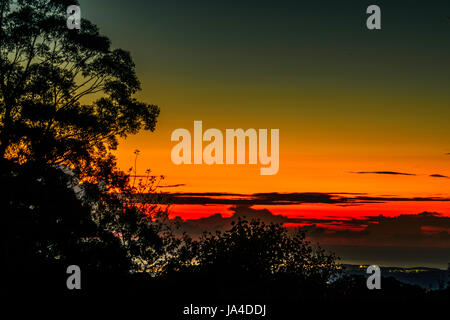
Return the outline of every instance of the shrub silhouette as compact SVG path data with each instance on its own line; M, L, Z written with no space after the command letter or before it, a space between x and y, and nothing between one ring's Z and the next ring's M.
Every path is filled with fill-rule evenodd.
M170 275L177 278L179 282L188 281L187 288L202 288L206 286L219 295L239 297L247 296L252 299L258 297L291 299L295 297L306 296L320 296L324 294L328 285L328 281L339 272L336 256L318 248L313 248L309 242L305 240L305 234L298 230L292 234L280 224L267 224L259 220L250 220L240 219L225 232L205 233L198 241L186 237L176 259L172 262ZM197 295L202 296L206 293L199 289Z
M257 219L249 221L244 219L240 219L233 224L230 229L224 232L204 233L200 240L188 242L184 249L188 262L183 266L197 270L202 270L209 273L221 273L225 270L229 273L245 274L250 273L263 277L270 277L283 273L296 273L310 278L314 278L322 282L326 282L337 272L336 257L332 254L328 254L320 248L314 249L305 238L305 234L298 230L292 235L280 224L267 224Z

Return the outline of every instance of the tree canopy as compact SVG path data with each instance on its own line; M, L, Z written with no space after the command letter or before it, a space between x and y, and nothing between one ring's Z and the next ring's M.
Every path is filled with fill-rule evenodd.
M197 241L186 240L179 259L183 264L180 269L199 271L211 274L220 274L225 277L230 274L231 277L252 275L262 278L275 278L282 274L295 274L303 278L314 279L319 283L325 284L330 278L337 274L338 270L335 255L326 252L319 247L315 248L305 239L305 233L297 230L291 234L282 224L267 224L257 219L250 220L240 219L236 222L232 222L231 228L223 232L206 233Z
M31 265L35 267L47 263L82 264L85 268L128 272L138 265L152 265L164 251L160 224L155 224L155 216L160 214L160 209L150 205L146 213L131 202L130 197L137 189L129 184L129 175L118 169L111 151L117 147L118 139L142 130L154 131L159 111L158 106L138 101L133 95L141 88L130 52L112 47L110 40L101 34L96 26L83 18L81 30L67 28L67 7L79 3L73 0L0 0L0 211L7 223L7 232L2 233L2 255L11 272L20 272ZM144 191L153 192L153 178L149 177Z
M37 161L52 164L61 164L72 167L89 166L94 159L104 157L108 150L116 148L118 137L124 137L142 130L154 130L159 110L157 106L138 101L132 96L141 88L135 72L135 67L129 52L119 49L112 49L110 40L100 34L98 28L88 20L82 19L80 30L67 28L67 7L78 2L71 0L1 0L0 5L0 159L8 159L18 163Z

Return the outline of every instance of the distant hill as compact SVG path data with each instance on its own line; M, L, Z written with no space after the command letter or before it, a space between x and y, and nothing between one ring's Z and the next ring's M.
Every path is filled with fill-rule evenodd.
M435 290L447 285L450 280L449 275L449 271L435 268L421 267L408 268L398 267L380 267L382 277L392 277L399 281L409 284L417 285L423 288ZM346 274L368 275L366 272L368 265L359 265L343 264L344 272Z

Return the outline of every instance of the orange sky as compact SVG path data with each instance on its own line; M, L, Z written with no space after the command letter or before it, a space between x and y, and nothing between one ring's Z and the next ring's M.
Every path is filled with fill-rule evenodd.
M95 2L81 1L84 16L97 23L101 31L112 39L113 46L131 51L142 87L137 96L140 100L159 105L161 112L155 133L143 132L121 141L116 153L120 167L126 170L134 164L134 150L139 148L138 173L142 174L147 169L166 176L165 185L184 184L181 188L163 189L172 192L224 192L245 193L268 192L352 192L403 197L449 197L450 178L429 177L435 175L450 176L450 116L450 95L448 27L443 24L448 7L445 2L433 4L419 3L405 5L390 2L382 3L386 12L384 28L377 32L368 31L364 24L365 4L356 5L331 1L326 4L280 2L277 6L243 1L237 11L234 4L226 2L175 2L130 0L129 10L125 12L116 0L111 0L107 7ZM280 170L275 176L260 176L259 165L174 165L170 158L171 149L176 143L170 140L171 132L179 127L192 131L194 120L202 120L204 128L231 129L280 129ZM428 210L449 212L445 204L423 202L363 207L385 214ZM390 171L413 174L409 175L352 174L352 172Z
M122 142L117 153L120 168L128 168L134 165L134 150L138 148L141 152L138 158L138 172L143 173L148 167L156 174L164 174L167 178L165 184L185 184L185 186L170 191L203 192L232 192L245 193L268 192L362 192L374 194L387 194L405 196L436 196L448 195L447 191L450 186L450 179L428 177L432 174L448 175L450 158L437 150L433 153L427 150L401 150L391 151L379 146L355 146L351 149L323 146L322 153L319 147L302 147L301 139L297 144L288 145L280 128L280 170L275 176L260 176L259 171L260 165L174 165L170 158L171 149L177 142L170 142L170 135L157 134L144 134L132 137ZM364 175L352 173L358 171L394 171L415 174L417 176ZM152 141L161 139L161 146L154 146ZM387 157L386 152L392 152Z

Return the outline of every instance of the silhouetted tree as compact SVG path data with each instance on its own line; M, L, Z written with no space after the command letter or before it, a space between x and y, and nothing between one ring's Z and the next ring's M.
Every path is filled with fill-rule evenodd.
M130 174L117 170L115 158L111 153L117 146L117 139L142 130L154 130L160 108L139 101L132 96L141 89L130 54L122 49L112 49L108 38L101 35L95 25L83 18L81 30L69 30L66 23L68 6L79 2L70 0L0 0L0 210L3 220L7 222L7 232L1 233L3 260L7 262L9 272L19 273L48 268L48 264L79 264L98 272L126 273L133 269L162 270L164 263L160 260L178 244L161 222L167 217L160 206L135 197L138 192L155 192L156 177L149 176L136 186L130 184Z
M178 261L181 265L174 264L175 268L179 270L199 272L227 279L247 278L258 279L277 279L290 275L322 285L326 285L329 280L338 273L337 258L332 254L327 253L321 248L313 248L305 238L305 234L299 230L292 234L280 224L266 224L259 220L249 221L240 219L226 232L205 233L198 241L186 238L184 242L185 246L181 249Z
M98 191L98 184L85 182L81 186L83 190L92 190L86 193L94 208L92 214L95 221L116 235L120 240L121 246L125 249L132 266L132 270L149 272L154 275L163 273L167 266L168 258L174 256L181 240L172 233L172 226L167 215L165 195L157 192L158 183L165 177L152 176L149 171L136 182L133 176L133 183L130 183L130 175L116 170L110 170L117 175L112 175L116 180L104 184L107 191ZM101 181L109 181L104 177ZM96 173L97 178L102 174ZM147 197L150 193L153 197Z
M135 73L135 67L129 53L121 49L111 49L109 39L99 34L97 27L87 20L82 19L80 30L68 30L66 23L68 6L78 2L70 0L1 0L0 5L0 159L8 159L18 163L37 161L49 164L60 164L85 171L85 167L95 166L95 160L106 158L108 150L116 148L118 136L125 137L142 129L154 130L159 111L158 107L141 102L133 98L133 94L141 88ZM88 96L96 98L94 102L88 103Z

